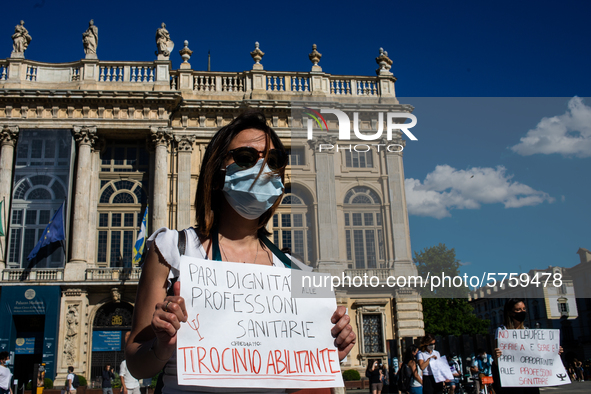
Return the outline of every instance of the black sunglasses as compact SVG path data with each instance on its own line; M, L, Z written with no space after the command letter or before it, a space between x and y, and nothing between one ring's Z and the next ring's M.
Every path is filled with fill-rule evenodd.
M266 151L259 151L252 147L241 147L229 151L228 154L231 155L237 165L244 170L254 167L262 155L263 157ZM279 170L287 165L287 154L283 150L271 149L268 153L268 157L267 164L271 170Z

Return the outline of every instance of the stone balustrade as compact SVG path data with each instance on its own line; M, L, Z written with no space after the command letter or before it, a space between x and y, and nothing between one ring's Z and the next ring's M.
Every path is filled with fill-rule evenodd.
M141 273L141 267L134 267L132 268L92 268L86 269L86 280L91 281L134 281L132 282L139 281Z
M63 269L30 269L32 270L24 269L4 269L2 272L2 282L39 281L63 281Z
M283 72L258 70L238 73L234 72L211 72L180 69L171 71L171 90L203 95L227 93L262 92L274 95L294 95L301 96L321 94L327 96L372 97L388 96L393 97L394 77L354 76L344 76L332 75L319 72ZM387 92L382 91L380 82L388 84ZM257 86L255 78L260 78L261 83Z
M0 81L4 81L7 79L8 73L8 62L5 60L0 60Z

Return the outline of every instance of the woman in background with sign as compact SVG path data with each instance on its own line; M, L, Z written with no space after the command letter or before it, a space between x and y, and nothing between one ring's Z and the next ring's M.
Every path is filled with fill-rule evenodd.
M423 372L423 394L442 394L444 385L443 382L437 383L434 378L430 364L432 360L436 360L441 357L439 352L435 348L436 341L434 336L431 334L426 334L421 341L421 351L418 355L418 362L420 367Z
M9 358L9 353L6 351L2 351L0 354L0 394L13 394L11 383L12 385L12 374L10 370L7 365Z
M284 190L283 184L287 155L282 143L275 131L268 126L265 116L259 112L246 112L218 131L211 140L203 157L195 201L197 227L180 232L163 228L156 231L148 240L148 253L138 287L130 340L125 349L129 371L137 378L148 378L156 375L164 368L162 393L185 392L239 392L235 389L226 389L197 386L180 386L177 381L176 360L177 331L181 322L187 322L185 302L180 295L180 283L175 281L179 275L180 255L220 261L240 262L290 268L292 261L265 237L270 234L265 227L279 204ZM331 332L339 351L339 360L343 359L355 344L356 336L352 329L345 307L340 306L331 318L334 325ZM247 392L278 392L278 390L251 389ZM301 262L293 261L295 265L306 267Z
M524 324L527 315L525 303L525 300L516 298L512 298L507 300L504 306L504 324L497 329L495 337L498 340L499 331L511 329L526 329ZM497 348L494 349L495 357L495 361L493 369L494 382L493 386L496 394L540 394L539 387L502 387L498 366L498 358L502 355L502 351L498 348L498 341L497 343ZM559 353L560 355L563 351L562 347L559 348Z

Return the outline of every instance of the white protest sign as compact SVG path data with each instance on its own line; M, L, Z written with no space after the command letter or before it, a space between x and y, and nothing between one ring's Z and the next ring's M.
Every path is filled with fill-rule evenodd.
M441 356L436 359L431 359L429 363L435 382L440 383L438 382L443 382L446 380L451 380L455 378L452 373L447 360L445 356Z
M537 329L525 329L521 330L498 330L498 347L502 353L498 361L502 387L539 387L569 384L570 382L558 352L560 346L559 342L560 334L559 330Z
M180 273L181 295L185 300L189 322L181 324L177 341L177 375L179 385L226 387L293 388L344 387L338 358L338 352L330 332L333 325L330 320L336 308L336 298L291 298L291 269L249 264L220 262L182 256Z

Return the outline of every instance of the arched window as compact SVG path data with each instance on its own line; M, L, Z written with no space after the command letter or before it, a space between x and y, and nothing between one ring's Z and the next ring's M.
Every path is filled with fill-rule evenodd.
M313 260L313 242L310 221L310 217L308 213L308 208L303 199L292 192L289 188L281 203L273 217L273 233L274 243L281 249L288 248L290 253L303 262L310 265Z
M123 180L102 180L99 195L98 216L97 265L115 267L131 267L133 246L140 227L147 201L147 196L144 185L140 180L130 179Z
M383 222L381 210L381 199L375 191L366 187L354 187L347 192L344 199L345 230L347 259L350 267L361 269L368 268L384 268L386 259L385 252Z
M13 195L13 204L11 212L11 227L8 260L11 266L28 267L27 257L42 236L45 228L55 213L66 199L67 186L62 183L68 178L51 175L33 175L29 174L23 175L15 174L15 185ZM62 248L56 248L50 255L36 263L35 268L46 268L61 267L65 256ZM23 172L27 169L18 169L18 172Z

